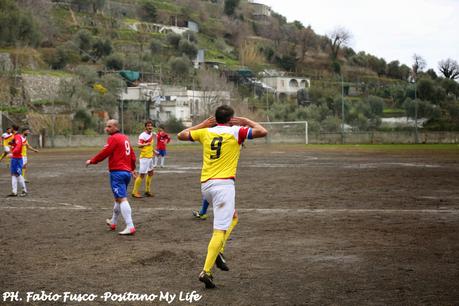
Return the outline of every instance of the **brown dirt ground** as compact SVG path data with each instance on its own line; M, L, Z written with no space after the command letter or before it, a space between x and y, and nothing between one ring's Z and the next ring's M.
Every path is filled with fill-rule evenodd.
M459 150L388 152L353 149L334 150L296 145L260 145L247 145L242 153L236 186L240 221L228 245L226 255L231 272L214 271L217 290L205 290L197 278L202 266L211 234L212 222L192 219L191 210L200 207L200 192L199 179L201 154L198 146L170 147L166 168L157 170L154 179L155 198L130 199L138 232L133 237L121 237L107 230L104 220L111 215L112 201L105 164L86 168L83 162L97 150L91 149L46 151L30 155L30 194L27 198L0 199L0 292L19 290L22 298L29 291L96 293L112 292L157 293L167 291L172 293L197 291L203 298L195 305L384 305L459 304ZM10 192L8 170L2 164L0 182L2 196ZM130 303L104 303L98 298L94 303L73 303L73 305L126 305ZM26 305L46 305L50 303L34 302ZM157 304L135 302L130 305L150 305ZM173 305L187 304L176 300ZM7 304L0 295L0 304Z

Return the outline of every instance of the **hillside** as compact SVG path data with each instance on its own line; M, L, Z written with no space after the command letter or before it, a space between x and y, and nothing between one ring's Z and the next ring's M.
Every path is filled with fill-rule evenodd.
M2 109L11 113L47 112L42 105L68 104L64 112L73 115L80 109L92 110L85 115L97 121L94 112L116 106L117 94L111 94L127 83L114 71L129 70L141 72L139 82L153 82L199 89L208 86L204 80L222 78L234 81L233 96L247 104L248 109L264 117L266 113L273 120L309 120L318 131L338 130L341 122L341 90L345 93L345 122L357 130L381 128L381 118L393 116L413 116L416 108L419 116L427 119L426 129L459 129L458 108L459 85L450 78L437 76L433 70L424 72L420 66L413 75L413 69L396 61L387 63L384 59L346 47L346 29L338 29L328 37L317 35L311 27L305 27L298 21L288 23L285 18L265 6L243 0L208 1L200 0L17 0L3 0L0 5L1 24L0 39L0 68L1 73L0 100ZM304 93L283 96L269 89L263 82L259 87L253 80L275 75L308 78L310 85ZM23 76L32 76L32 87L40 84L39 75L54 84L42 98L32 98ZM109 95L95 96L94 90L96 83L108 90ZM229 88L216 83L214 89ZM240 71L250 71L249 78ZM66 80L54 82L53 77ZM417 88L412 82L416 76ZM130 87L137 83L127 82Z

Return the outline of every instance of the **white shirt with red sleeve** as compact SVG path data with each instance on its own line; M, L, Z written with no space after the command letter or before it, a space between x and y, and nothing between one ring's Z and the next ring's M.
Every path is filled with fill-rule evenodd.
M96 164L102 161L106 158L109 157L108 166L110 171L134 171L136 167L136 156L127 136L118 132L108 137L107 143L101 151L89 161L92 164Z

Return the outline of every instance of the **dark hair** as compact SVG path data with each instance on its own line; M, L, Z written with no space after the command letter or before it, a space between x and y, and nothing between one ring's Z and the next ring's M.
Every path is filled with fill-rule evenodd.
M27 130L31 130L30 129L29 127L22 127L21 129L21 133L22 133Z
M217 108L215 112L215 116L217 123L221 124L225 124L229 122L234 115L234 109L227 105L222 105Z
M15 131L19 131L19 126L15 124L13 126L12 124L12 129Z
M157 127L164 130L165 128L164 124L161 124Z
M146 121L144 126L146 127L148 124L152 124L153 126L153 121L149 119L149 120Z

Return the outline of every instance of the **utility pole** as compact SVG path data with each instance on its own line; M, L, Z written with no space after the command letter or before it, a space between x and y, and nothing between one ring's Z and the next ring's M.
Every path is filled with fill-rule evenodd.
M342 73L340 74L341 78L341 109L342 115L341 132L341 141L343 145L345 143L344 124L345 117L344 110L344 85Z
M418 107L417 94L417 90L416 77L414 81L414 86L415 110L415 143L418 144L419 142L418 125Z

